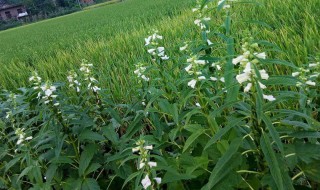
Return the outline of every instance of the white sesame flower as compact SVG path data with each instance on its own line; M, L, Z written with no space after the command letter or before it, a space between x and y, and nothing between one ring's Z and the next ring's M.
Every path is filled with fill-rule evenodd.
M204 60L195 60L194 62L197 64L203 65L207 62Z
M251 80L250 75L250 73L244 73L240 74L236 76L236 80L241 84L244 82L249 81Z
M293 71L292 76L295 77L299 76L300 72L294 72Z
M223 9L227 9L231 7L230 5L225 5L224 4Z
M192 67L192 64L191 64L189 65L185 68L186 71L189 72Z
M196 19L194 22L194 24L198 25L202 22L201 21L200 19Z
M245 73L251 74L251 64L249 61L246 65L246 66L244 70Z
M149 51L147 52L151 54L155 52L156 49L150 49L146 51Z
M145 46L148 46L150 44L152 37L152 36L147 37L149 38L145 38Z
M188 45L187 43L185 46L179 48L180 51L183 51L187 49Z
M150 185L151 187L151 182L149 177L147 174L145 177L141 182L142 185L144 189L147 189Z
M145 146L144 149L148 150L152 150L153 148L153 146L151 145L147 146Z
M139 164L139 169L142 169L145 165L145 163L143 162Z
M244 88L244 92L249 92L252 86L252 83L248 83L246 87Z
M155 177L154 180L155 180L157 184L161 184L162 180L160 177Z
M46 91L45 89L45 95L49 97L50 96L52 95L52 90L51 89L47 89Z
M33 138L34 137L30 136L25 139L26 140L32 140Z
M235 65L243 61L244 57L245 56L242 55L238 56L238 57L233 59L232 62L234 65Z
M266 59L266 53L264 52L260 53L254 53L255 56L261 59Z
M155 162L148 162L148 166L149 164L150 168L158 166L157 165L157 163Z
M59 106L60 104L59 103L55 103L54 106Z
M318 63L313 63L309 64L309 67L316 67L320 64Z
M276 100L274 96L272 95L264 95L263 93L263 98L269 100L267 101L272 101Z
M260 82L258 82L261 89L266 89L266 86Z
M160 58L163 60L168 60L170 58L166 55Z
M132 148L132 152L135 153L133 152L138 152L140 149L140 147L134 147L136 148Z
M151 79L149 78L144 75L142 75L141 78L146 81L149 81Z
M159 47L157 48L158 52L162 52L166 49L163 47Z
M210 17L206 17L202 19L205 21L210 21L212 19Z
M23 139L18 139L17 144L18 145L20 145L23 141Z
M193 61L195 59L193 58L188 58L187 61L189 63Z
M222 78L221 76L220 81L224 83L225 82L225 78L223 76Z
M311 86L315 86L317 84L314 82L309 80L305 82L307 83L306 84Z
M209 39L207 39L207 43L209 46L213 44Z
M194 79L192 79L192 80L188 82L188 86L192 87L190 88L195 88L196 82L198 82Z
M94 92L100 91L102 89L96 86L93 86L92 89Z
M201 108L200 102L199 104L197 101L196 106Z
M32 81L36 78L33 76L29 78L29 81Z
M220 65L216 65L217 70L221 71L220 70L222 69Z
M201 76L197 78L200 80L205 80L207 78L205 76Z
M215 77L211 77L209 78L213 81L216 81L219 80Z
M261 76L261 78L266 80L270 77L269 76L265 70L263 69L264 70L259 70L259 72Z

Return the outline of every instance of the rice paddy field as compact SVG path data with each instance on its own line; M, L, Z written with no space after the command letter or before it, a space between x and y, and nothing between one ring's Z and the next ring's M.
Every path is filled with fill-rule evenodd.
M165 37L165 42L169 47L173 56L185 37L193 36L192 16L190 10L195 1L189 0L128 0L123 2L99 7L69 15L44 21L5 31L0 32L0 64L1 68L0 77L0 86L9 89L26 85L31 72L35 69L48 80L64 80L68 70L78 67L81 60L85 58L96 65L101 83L109 88L115 96L121 99L131 93L130 88L135 85L135 80L130 79L131 73L134 63L144 59L143 38L153 28L158 28ZM319 52L320 46L319 33L320 1L316 0L301 1L297 0L270 0L266 1L258 0L259 6L244 4L237 7L238 10L231 16L236 19L233 30L246 28L259 38L277 44L284 53L278 53L277 56L298 65L306 62L308 55ZM254 20L260 21L254 24Z

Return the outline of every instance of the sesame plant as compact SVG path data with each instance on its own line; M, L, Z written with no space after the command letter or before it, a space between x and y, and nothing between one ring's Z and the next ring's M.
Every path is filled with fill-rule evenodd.
M44 81L40 73L34 72L29 79L30 85L11 92L3 89L0 98L0 138L2 143L0 147L0 189L170 189L175 190L208 189L318 189L320 185L320 166L319 86L320 61L318 56L311 56L310 62L301 67L284 60L275 59L271 56L279 52L277 46L262 39L255 39L255 31L247 28L241 32L233 30L233 25L241 20L233 19L233 14L239 6L258 6L253 2L230 0L197 0L192 12L197 32L181 43L177 55L170 55L163 42L167 36L161 36L161 31L152 30L144 40L145 52L148 57L136 63L135 69L130 71L139 82L139 86L132 95L132 102L118 103L112 97L112 92L100 85L101 78L97 75L93 64L83 59L79 69L70 71L66 76L68 83ZM292 75L279 75L273 68L288 69Z

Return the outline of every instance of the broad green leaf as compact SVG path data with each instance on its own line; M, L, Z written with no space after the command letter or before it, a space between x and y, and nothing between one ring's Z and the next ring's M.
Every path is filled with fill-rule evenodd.
M128 177L126 179L123 184L121 189L123 189L129 181L130 181L136 177L140 174L140 175L143 174L139 171L138 171L134 173L133 173Z
M97 170L101 167L101 164L97 163L94 163L90 164L90 165L85 172L85 175L87 175Z
M97 146L94 144L90 144L86 146L80 157L79 168L79 176L83 176L85 173L85 172L89 165L93 157L97 150Z
M246 118L235 118L237 119L230 120L228 125L223 128L222 128L209 140L204 149L205 150L222 138L223 136L224 135L235 126L241 122L241 121L245 119Z
M45 174L46 180L46 181L50 183L54 177L57 169L58 169L58 165L54 164L50 164L50 165L47 170Z
M320 132L310 131L302 131L300 132L296 132L289 134L289 136L301 139L306 138L320 138Z
M270 135L275 142L277 146L282 153L284 152L283 145L280 138L279 134L274 127L271 120L268 116L264 115L262 115L262 119L264 122L266 126L269 131Z
M29 166L25 168L21 173L18 178L19 181L23 176L28 175L28 173L35 167L33 166Z
M260 143L262 151L267 162L273 179L276 184L278 190L284 190L288 188L289 187L285 187L285 184L289 184L283 180L287 178L285 175L289 175L283 171L280 170L282 170L279 163L275 153L271 146L272 146L272 143L271 143L267 134L263 132L261 137L260 139Z
M100 187L98 183L95 179L91 178L87 178L83 180L82 184L81 188L82 186L81 190L100 190Z
M195 132L191 135L190 134L189 138L186 140L183 150L184 153L189 147L200 135L204 134L205 130L206 129L201 129L203 130L199 130Z
M14 165L19 162L20 158L21 157L15 157L17 158L13 158L12 160L9 160L11 161L7 163L5 167L5 172L6 172Z
M96 132L94 132L90 130L86 130L82 132L81 132L79 136L79 140L81 141L85 140L96 141L104 141L105 139L102 135Z
M207 190L214 189L215 185L217 185L232 169L238 166L241 162L236 162L242 159L239 159L239 156L234 157L238 149L242 143L242 139L238 138L234 140L233 140L230 145L228 150L222 156L217 163L214 168L209 178L209 182L203 187L202 186L202 190Z

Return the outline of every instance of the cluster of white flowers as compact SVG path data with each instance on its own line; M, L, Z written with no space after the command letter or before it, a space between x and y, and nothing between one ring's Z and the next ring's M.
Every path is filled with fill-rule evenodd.
M186 72L190 75L196 76L195 77L195 78L188 82L188 86L192 87L190 88L195 88L196 83L201 80L205 80L206 78L201 71L201 69L206 63L206 61L204 60L199 60L197 56L192 56L192 57L187 59L187 63L188 65L185 69Z
M193 12L196 13L196 19L194 20L194 24L198 26L201 30L207 32L205 33L209 33L210 31L209 27L208 29L207 23L211 20L211 18L210 16L206 14L208 12L209 6L207 6L211 4L208 4L203 7L202 6L202 1L198 0L197 0L197 4L195 8L192 9Z
M157 163L152 161L150 161L150 155L149 157L150 152L153 148L153 146L151 145L144 145L146 144L144 140L138 140L136 143L137 147L132 148L132 152L134 153L138 153L140 155L138 167L139 170L143 170L145 174L145 176L142 180L141 183L144 189L146 189L151 186L152 186L153 182L150 178L149 176L152 175L152 171L151 173L152 168L157 166ZM157 184L160 184L162 179L159 177L156 177L152 178Z
M147 52L153 56L153 60L155 60L159 57L162 60L168 60L169 58L170 57L165 54L165 48L161 46L159 46L159 41L163 39L163 36L159 35L157 30L154 30L152 34L146 38L145 39L145 47L146 45L148 49Z
M32 136L26 137L25 138L26 134L24 133L24 129L17 128L15 131L15 133L18 137L17 145L19 145L23 143L25 141L32 140L33 137Z
M69 83L69 87L75 87L76 91L79 92L80 92L80 88L81 84L77 79L78 76L76 72L74 71L70 71L68 76L67 77Z
M256 72L255 72L253 64L257 65L258 67L259 59L266 59L266 52L258 53L255 51L259 48L257 43L251 43L247 42L250 40L246 39L244 40L246 41L242 46L242 48L243 54L238 56L237 58L233 59L233 64L235 65L240 64L240 68L242 68L243 69L241 73L236 76L237 81L241 84L246 83L246 85L244 89L244 92L249 92L251 89L255 80L254 81L254 77L258 82L261 89L265 89L267 88L259 79ZM269 76L265 69L261 69L263 70L259 70L259 74L262 80L266 80L270 77ZM266 99L270 101L274 101L276 99L271 95L263 95L263 98ZM248 38L251 40L252 42L252 38Z
M301 68L300 68L298 72L293 72L292 75L294 77L298 77L300 81L299 83L298 81L296 85L299 87L306 86L316 86L316 80L319 78L320 74L319 69L320 71L320 62L315 62L317 63L311 63L309 64L307 69Z
M101 90L96 84L99 82L93 77L93 73L92 73L91 69L93 66L94 65L90 63L89 64L87 60L82 60L81 67L80 66L80 71L83 72L85 81L88 81L88 85L87 88L93 90L95 92L97 92ZM80 87L80 82L79 85Z
M34 89L39 89L42 81L41 76L40 78L38 74L35 70L32 74L32 75L29 79L30 83L31 81Z
M43 93L42 99L46 102L44 103L47 104L51 102L53 102L54 104L54 106L58 106L60 104L57 102L54 103L54 101L56 98L58 96L53 93L56 91L56 86L52 85L51 85L48 83L47 83L45 84L40 87ZM38 96L40 97L41 95L39 92Z
M134 72L138 77L143 79L144 81L148 81L151 79L147 77L144 75L144 73L146 70L146 68L143 63L139 63L134 66L136 66L136 70Z

